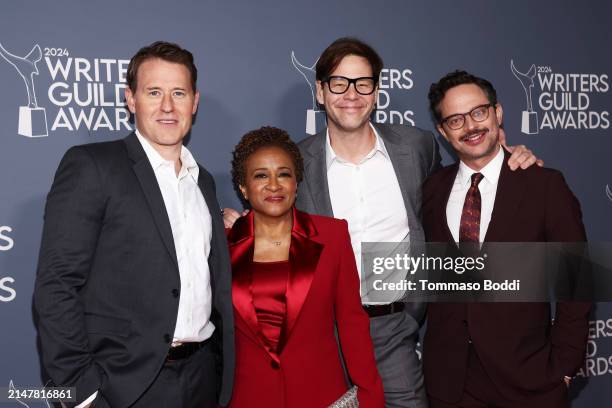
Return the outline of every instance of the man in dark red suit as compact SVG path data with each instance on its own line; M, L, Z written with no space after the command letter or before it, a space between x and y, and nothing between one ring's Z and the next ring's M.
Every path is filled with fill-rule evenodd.
M430 107L437 122L437 129L454 149L460 161L437 172L428 178L423 189L423 224L428 242L583 242L586 238L579 204L559 171L534 166L513 172L505 164L509 154L499 145L499 132L503 113L491 82L457 70L431 86L429 94ZM557 302L555 320L551 323L550 303L518 303L431 303L428 312L428 327L424 342L424 372L431 408L460 407L547 407L568 407L567 388L571 378L582 364L585 353L590 304Z

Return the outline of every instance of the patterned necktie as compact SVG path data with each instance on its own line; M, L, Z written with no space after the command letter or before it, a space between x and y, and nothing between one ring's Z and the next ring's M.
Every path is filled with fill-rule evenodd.
M474 173L471 177L471 185L466 195L460 222L459 239L460 242L470 242L479 243L481 207L481 196L478 187L478 185L484 176L480 173Z

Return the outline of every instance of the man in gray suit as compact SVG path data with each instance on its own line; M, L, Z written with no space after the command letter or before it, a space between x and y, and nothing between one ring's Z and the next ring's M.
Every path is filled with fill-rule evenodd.
M362 302L371 322L371 333L379 371L384 383L386 407L425 407L427 399L424 388L420 362L415 350L417 342L419 326L425 315L425 303L406 303L401 297L381 299L363 283L368 280L361 268L361 242L398 242L407 240L409 235L412 242L425 241L420 219L420 188L422 183L440 164L438 146L432 133L408 126L371 124L370 116L375 107L379 74L383 67L383 61L371 47L355 39L343 38L334 42L323 52L316 65L317 102L326 110L328 128L300 142L299 146L304 158L305 178L299 189L297 206L307 212L347 219L362 285Z
M298 190L297 207L305 212L347 219L358 268L361 275L361 242L400 242L410 240L411 245L425 241L421 221L421 186L426 177L440 166L440 157L436 140L431 132L408 126L372 124L370 120L376 102L379 75L383 67L382 59L372 47L355 38L340 38L327 47L316 64L317 101L326 111L328 128L300 142L299 147L304 159L304 179ZM383 381L386 407L427 407L421 364L416 352L419 327L425 317L425 303L407 302L402 293L384 294L368 291L370 277L360 276L362 284L362 303L370 318L370 327L379 371ZM535 159L526 148L515 148L512 165L531 165ZM226 226L231 225L239 214L226 208L225 217Z

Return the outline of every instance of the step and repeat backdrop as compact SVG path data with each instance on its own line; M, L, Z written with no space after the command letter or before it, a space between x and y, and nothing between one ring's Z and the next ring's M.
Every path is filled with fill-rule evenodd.
M172 4L158 0L85 2L58 0L48 1L4 1L0 6L0 319L0 387L42 385L32 299L45 199L61 156L72 145L123 138L135 127L124 102L125 74L130 57L142 46L161 39L176 42L194 53L199 71L200 105L188 145L198 160L215 175L221 206L240 206L229 177L231 149L246 131L268 124L287 129L296 141L324 127L325 118L314 103L314 65L323 48L340 36L357 36L374 46L385 60L374 121L434 129L427 107L428 86L449 71L462 68L490 80L497 88L509 144L525 144L550 166L561 170L581 203L590 241L612 241L612 133L610 127L612 55L610 51L612 4L604 1L433 1L255 1L239 0L227 2L175 0ZM612 405L612 304L599 303L591 318L586 360L571 390L574 407L606 407ZM445 165L454 160L440 138ZM24 406L16 401L5 406Z

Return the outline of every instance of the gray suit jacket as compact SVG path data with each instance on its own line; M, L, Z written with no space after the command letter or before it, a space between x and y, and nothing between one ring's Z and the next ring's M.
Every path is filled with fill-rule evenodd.
M440 167L441 160L438 145L432 133L415 127L401 125L373 124L384 143L389 155L398 180L408 219L411 243L424 242L424 232L421 224L422 184L429 175ZM297 143L304 159L304 180L300 183L296 205L300 210L310 213L334 217L329 194L328 186L325 149L327 128L322 131ZM416 321L421 321L424 315L425 304L414 304L409 308L409 312Z

